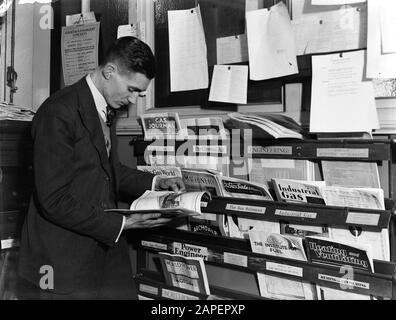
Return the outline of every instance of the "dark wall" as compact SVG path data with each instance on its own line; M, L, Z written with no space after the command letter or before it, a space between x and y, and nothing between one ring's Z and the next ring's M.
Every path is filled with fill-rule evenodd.
M90 0L90 9L95 13L96 20L101 22L100 30L99 49L99 64L101 61L105 52L110 45L117 37L117 31L118 25L128 24L129 0ZM60 0L52 3L54 11L54 29L51 30L51 68L50 91L51 94L58 90L64 86L61 61L61 34L62 26L66 26L66 15L76 14L81 12L81 0Z

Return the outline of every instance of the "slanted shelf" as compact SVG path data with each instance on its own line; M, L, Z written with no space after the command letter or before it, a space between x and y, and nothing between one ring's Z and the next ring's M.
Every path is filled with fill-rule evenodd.
M329 140L297 140L279 139L277 140L253 140L252 146L245 144L243 148L244 152L243 156L251 156L254 158L271 158L294 159L323 160L338 160L343 161L347 160L354 161L390 161L392 156L391 145L391 140L384 139L380 140L345 139Z
M248 294L222 288L210 285L211 295L206 295L181 288L176 287L165 284L161 281L159 274L151 271L143 270L140 274L136 275L134 279L137 285L138 295L147 299L164 300L225 300L234 299L243 300L266 299Z
M143 251L159 252L164 250L166 245L166 251L172 252L174 241L183 245L199 247L204 251L207 251L206 263L223 266L228 268L250 272L258 272L271 275L285 277L292 279L305 281L331 288L340 289L340 283L348 287L348 292L367 295L371 295L387 299L394 299L394 277L395 263L390 263L375 261L374 266L383 270L387 269L386 273L373 273L356 270L355 269L353 279L344 278L345 272L336 267L318 265L310 263L260 254L251 252L247 241L238 239L224 238L177 230L166 230L165 232L153 233L145 237L140 241L139 249ZM263 298L257 295L256 299Z

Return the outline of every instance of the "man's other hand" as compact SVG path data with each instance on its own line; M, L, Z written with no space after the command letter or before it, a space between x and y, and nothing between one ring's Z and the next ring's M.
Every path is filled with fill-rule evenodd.
M172 177L172 178L156 176L155 186L155 190L170 190L176 192L185 192L186 190L183 180L179 177Z
M142 214L132 214L126 217L124 226L123 230L131 229L144 228L150 228L159 227L164 225L171 221L171 219L167 218L161 218L161 214L159 213L146 213Z

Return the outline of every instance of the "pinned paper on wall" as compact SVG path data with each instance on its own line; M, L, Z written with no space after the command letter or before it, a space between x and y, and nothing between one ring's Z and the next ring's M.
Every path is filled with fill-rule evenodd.
M81 25L79 24L70 26L62 27L61 44L62 62L64 81L66 86L70 85L76 82L88 73L94 70L98 65L98 54L99 36L100 22Z
M145 23L144 21L142 22L132 24L120 25L119 24L117 31L117 39L123 37L128 36L132 36L137 38L143 41L145 41Z
M192 90L208 88L209 81L208 78L208 73L207 50L202 20L199 6L186 10L168 10L169 49L171 86L171 92Z
M243 62L248 61L248 52L247 37L245 33L240 35L218 38L216 40L217 64L229 64Z
M368 26L367 49L367 69L366 76L369 78L388 79L392 79L396 78L396 53L383 53L383 46L385 43L385 49L392 50L392 44L395 40L391 38L389 40L387 34L383 34L381 27L381 17L387 16L386 12L392 9L391 1L368 0ZM389 30L389 36L396 35L394 28L393 30ZM392 18L391 22L388 24L392 24Z
M288 11L284 3L281 2L273 6L269 10L263 9L252 11L246 13L246 20L247 30L250 76L250 80L262 80L284 76L298 73L294 35L292 28Z
M362 81L365 63L365 51L361 51L347 52L335 54L316 56L312 56L312 90L310 120L310 132L369 132L379 127L373 88L371 81Z
M293 31L294 31L298 55L314 53L333 52L335 51L361 49L366 48L367 30L367 10L364 8L342 7L336 10L331 10L316 14L310 14L292 21Z
M229 103L246 104L247 102L247 93L248 71L248 66L215 65L213 73L212 80L209 97L209 101L213 101Z
M76 14L70 15L66 15L66 26L77 25L93 23L97 22L94 12L85 12L83 13Z

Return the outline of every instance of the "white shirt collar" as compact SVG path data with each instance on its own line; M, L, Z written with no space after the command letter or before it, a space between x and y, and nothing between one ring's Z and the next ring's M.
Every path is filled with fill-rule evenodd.
M93 96L94 102L98 113L105 123L106 121L106 117L107 109L106 111L107 103L103 96L99 91L93 82L91 77L89 73L86 77L86 79L87 83Z

